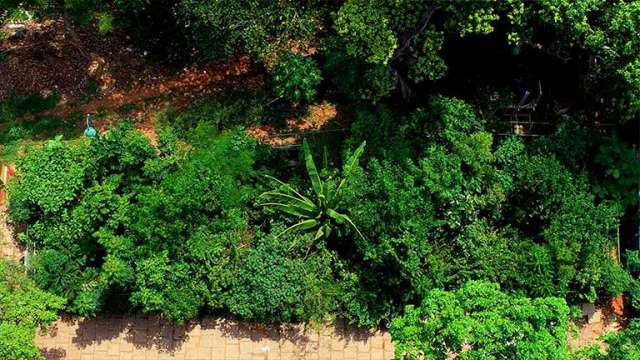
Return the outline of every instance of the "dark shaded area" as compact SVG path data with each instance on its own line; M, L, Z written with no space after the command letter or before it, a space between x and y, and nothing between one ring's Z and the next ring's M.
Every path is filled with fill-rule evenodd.
M180 24L176 14L175 8L179 1L173 0L150 0L145 8L137 11L129 12L124 11L125 15L120 18L129 35L135 43L143 49L148 50L155 60L170 66L178 67L187 63L192 59L190 55L192 55L190 36L183 24Z

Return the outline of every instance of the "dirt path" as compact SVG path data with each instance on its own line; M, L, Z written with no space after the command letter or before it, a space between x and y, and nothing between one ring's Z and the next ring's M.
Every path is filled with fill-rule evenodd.
M262 81L246 57L232 59L222 64L211 64L191 65L179 71L172 70L151 59L147 50L134 46L126 33L117 31L107 34L99 34L94 24L81 27L71 24L67 24L62 18L47 18L37 21L29 21L23 24L26 28L26 35L19 37L0 40L0 50L7 58L0 62L0 99L12 94L23 95L39 94L44 96L55 92L61 98L57 107L45 113L67 118L73 114L100 113L106 118L96 124L101 128L128 115L145 133L153 133L153 116L159 110L170 107L180 110L188 106L194 101L236 86L251 86ZM0 25L0 32L8 30Z
M285 147L300 144L302 135L315 133L344 132L348 126L347 122L338 111L335 105L327 102L312 104L308 106L306 115L297 118L288 119L282 129L272 125L263 125L246 128L248 133L262 143L277 147Z
M91 101L78 106L73 104L64 104L49 112L51 114L65 117L72 112L93 113L100 111L108 113L118 112L123 106L128 105L135 109L133 113L146 111L157 106L169 106L179 109L186 107L197 99L211 95L231 86L237 86L247 81L247 85L255 79L250 77L250 65L248 59L243 57L224 64L211 64L187 68L175 75L149 85L139 85L130 89L113 91Z
M8 223L7 218L6 208L0 204L0 257L8 258L13 260L20 261L22 257L22 251L17 244L14 237L13 230Z
M115 122L120 121L123 116L122 109L128 106L131 110L126 111L126 116L135 121L136 128L142 131L155 143L156 139L154 128L155 116L160 110L170 108L180 110L186 108L196 100L221 92L227 88L238 86L251 86L258 79L251 71L249 62L247 58L240 58L225 64L211 64L187 68L178 74L148 85L140 85L131 89L115 91L88 102L80 105L65 104L57 107L48 113L62 117L66 117L75 112L88 113L94 114L98 113L107 114L106 118L96 120L95 125L99 131L103 131ZM85 126L83 121L79 126Z
M176 73L150 59L147 51L133 45L126 33L116 31L108 34L98 34L95 24L81 27L66 23L62 18L48 18L37 21L26 22L26 36L0 41L0 50L7 55L7 59L0 62L0 98L15 93L23 95L58 93L61 100L58 106L46 113L67 118L71 115L91 113L101 115L102 119L97 119L96 124L100 131L119 120L125 115L132 119L136 126L154 140L154 116L160 111L169 107L180 110L186 108L196 100L219 93L231 87L254 87L263 83L262 76L253 68L247 56L233 59L221 64L192 65ZM286 121L285 125L280 127L265 125L248 128L248 132L262 142L274 146L290 146L300 143L300 133L344 131L345 126L334 104L322 103L309 106L306 115ZM77 127L84 127L81 120Z
M588 322L578 324L578 334L570 334L568 341L570 349L574 351L583 347L595 344L602 347L606 345L601 338L604 334L614 331L620 331L623 326L623 321L618 317L612 313L611 309L607 308L596 308L594 312L592 313Z

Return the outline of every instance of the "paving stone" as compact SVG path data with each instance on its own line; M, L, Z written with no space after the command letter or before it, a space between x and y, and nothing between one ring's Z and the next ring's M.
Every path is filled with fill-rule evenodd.
M294 325L281 328L217 319L206 319L199 323L192 323L184 327L178 327L154 317L136 316L125 318L113 316L93 319L80 319L67 317L56 324L49 333L38 333L36 342L47 359L90 360L211 360L215 359L234 360L246 359L251 360L368 360L393 359L393 348L389 334L384 332L369 334L360 330L348 329L343 323L318 329L302 325Z
M146 352L145 355L145 360L159 360L159 353L155 352Z
M119 356L119 360L135 360L134 355L133 353L120 353Z
M394 357L394 351L392 349L390 350L385 349L384 355L384 359L387 360L392 360Z
M251 354L252 352L252 344L251 340L247 339L239 342L239 353L242 354Z

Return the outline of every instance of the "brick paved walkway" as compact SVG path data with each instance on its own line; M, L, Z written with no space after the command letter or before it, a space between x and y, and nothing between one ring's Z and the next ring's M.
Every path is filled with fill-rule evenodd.
M238 359L275 360L294 359L341 360L380 360L393 358L393 348L389 334L385 332L370 333L360 329L351 328L338 323L318 329L307 325L288 325L280 328L221 319L210 319L180 327L163 322L156 317L100 317L92 319L63 318L46 334L39 334L36 341L48 360L67 359L72 360L181 359L185 360Z

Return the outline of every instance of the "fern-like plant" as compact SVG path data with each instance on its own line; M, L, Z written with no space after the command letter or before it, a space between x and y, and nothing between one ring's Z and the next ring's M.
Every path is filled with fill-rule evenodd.
M283 233L297 229L315 232L314 242L320 239L327 239L331 233L333 226L347 224L357 232L359 236L364 237L349 216L340 210L341 190L355 167L366 146L364 141L347 160L344 165L341 177L336 179L329 177L323 180L318 171L308 144L305 139L303 144L305 163L312 187L312 196L310 197L304 195L293 187L273 177L267 176L280 185L277 189L263 193L261 197L265 202L261 203L262 206L268 206L298 218L298 222L284 230Z

